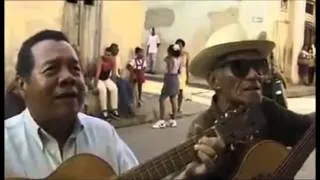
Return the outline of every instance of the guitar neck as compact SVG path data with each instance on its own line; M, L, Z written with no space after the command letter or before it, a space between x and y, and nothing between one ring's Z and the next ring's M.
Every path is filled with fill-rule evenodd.
M302 138L297 144L290 152L285 160L274 173L275 177L282 178L289 178L294 177L299 170L301 168L305 161L313 150L315 146L315 124L312 124Z
M208 136L213 135L214 132L213 129L209 129L198 135L191 138L184 143L179 145L164 153L154 158L139 166L134 168L123 174L117 177L118 180L124 180L131 179L135 180L146 179L161 179L174 172L181 170L184 166L197 158L196 154L193 148L199 138L203 136Z
M118 180L129 179L137 180L144 179L161 179L174 172L181 170L186 165L194 160L198 158L194 150L193 146L197 143L198 139L204 136L216 136L216 131L218 131L225 144L227 144L235 139L229 136L230 131L224 128L223 124L232 118L248 109L246 108L248 107L242 106L237 109L231 110L225 113L223 117L218 118L216 121L220 121L213 127L211 127L192 137L185 142L158 156L137 167L133 168L124 174L117 177Z

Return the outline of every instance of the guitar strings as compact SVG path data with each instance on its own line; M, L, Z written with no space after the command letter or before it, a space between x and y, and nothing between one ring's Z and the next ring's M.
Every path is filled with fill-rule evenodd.
M288 164L289 159L293 157L293 155L295 154L291 153L289 155L279 168L276 170L277 174L282 174L285 170L285 168L290 167L290 164ZM314 133L314 126L313 126L311 127L310 127L308 131L304 134L307 134L301 139L309 139ZM296 147L295 149L297 150L303 147L308 143L307 141L303 141L302 143L297 146Z

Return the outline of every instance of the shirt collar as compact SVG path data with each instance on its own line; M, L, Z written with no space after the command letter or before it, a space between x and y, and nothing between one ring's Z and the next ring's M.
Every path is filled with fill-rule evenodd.
M230 114L227 112L234 111L235 113L235 110L238 111L238 110L242 111L242 109L246 109L249 107L247 106L239 106L237 109L227 109L226 111L222 112L220 108L220 106L219 108L216 102L217 98L217 96L215 95L213 95L210 108L210 115L213 117L218 118L218 117L222 118L222 117L227 115L227 113Z
M23 117L25 124L26 129L30 134L36 141L42 150L44 149L44 147L47 143L48 139L53 139L50 135L35 122L30 113L28 109L25 109L23 113ZM76 138L84 128L84 124L86 123L82 123L81 120L78 114L78 121L76 121L76 123L72 133L69 138Z

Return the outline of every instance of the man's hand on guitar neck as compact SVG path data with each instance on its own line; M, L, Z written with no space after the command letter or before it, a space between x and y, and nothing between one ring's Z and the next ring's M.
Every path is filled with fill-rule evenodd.
M195 161L187 165L186 170L186 175L188 179L188 176L199 176L203 175L207 173L209 168L210 169L215 168L215 159L217 159L218 155L225 150L225 144L222 139L219 133L216 130L217 137L205 137L205 136L199 139L197 144L194 146L194 150L195 150L199 158L199 161ZM200 127L198 131L201 131Z

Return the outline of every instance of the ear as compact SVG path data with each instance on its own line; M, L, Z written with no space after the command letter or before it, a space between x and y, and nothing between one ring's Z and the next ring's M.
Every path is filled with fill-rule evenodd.
M18 77L17 75L16 80L18 83L19 91L21 96L24 97L25 97L25 94L27 87L26 79L19 76Z
M210 72L210 73L207 80L210 87L212 89L216 91L220 89L221 88L220 85L217 71L213 71L215 72Z

